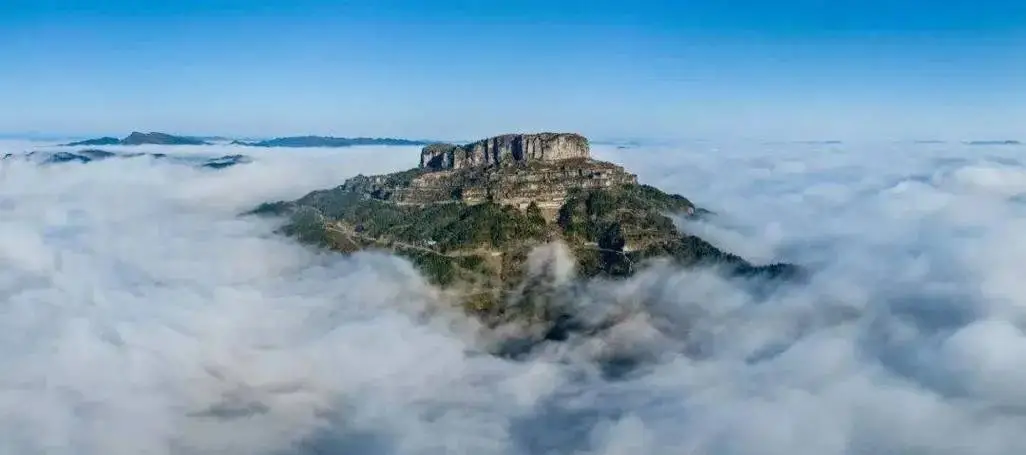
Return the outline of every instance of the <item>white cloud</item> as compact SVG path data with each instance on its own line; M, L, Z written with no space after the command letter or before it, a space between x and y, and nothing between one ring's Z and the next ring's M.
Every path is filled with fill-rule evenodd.
M639 173L643 181L680 193L721 214L708 222L681 226L757 260L791 260L811 265L817 272L808 284L755 295L708 272L658 267L624 283L593 283L577 303L586 318L620 314L621 322L605 331L538 348L528 360L512 361L484 355L474 325L448 312L437 313L439 298L404 261L371 252L346 258L307 249L274 235L271 222L234 216L266 200L295 198L310 190L337 185L346 176L405 168L417 162L415 148L268 150L224 146L169 148L175 153L252 154L257 161L217 172L147 160L114 160L47 167L9 160L0 165L0 407L0 453L100 455L139 454L475 453L686 454L1006 454L1026 451L1023 381L1026 377L1026 287L1020 278L1026 259L1026 173L1020 148L946 145L777 145L700 143L660 149L595 150ZM610 375L596 360L639 358L643 363ZM2 143L0 153L24 151L24 144ZM547 260L562 262L556 249Z

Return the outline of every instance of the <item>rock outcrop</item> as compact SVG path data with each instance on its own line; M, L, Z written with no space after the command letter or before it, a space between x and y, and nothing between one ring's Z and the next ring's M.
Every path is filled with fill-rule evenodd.
M421 205L460 202L470 205L492 202L524 209L532 203L537 205L546 219L552 222L572 189L599 189L637 183L637 177L614 164L591 159L587 139L577 134L542 133L498 136L463 146L440 144L429 145L422 150L420 168L404 172L378 176L358 176L343 182L342 189L364 194L372 198L403 205Z
M420 167L432 169L460 169L469 167L503 165L543 162L556 162L569 159L589 159L590 155L588 140L581 135L564 133L541 133L537 134L511 134L493 137L465 145L441 144L432 144L422 150Z

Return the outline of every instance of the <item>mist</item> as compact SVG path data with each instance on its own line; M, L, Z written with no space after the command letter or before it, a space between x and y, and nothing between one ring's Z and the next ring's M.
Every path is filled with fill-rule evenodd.
M1026 286L1021 278L1026 258L1026 169L1022 147L972 147L953 144L761 144L724 141L621 149L596 145L594 155L624 165L644 182L684 196L717 214L703 221L678 220L681 228L756 262L793 261L812 270L810 280L758 293L713 271L655 265L627 281L591 281L572 303L587 317L619 316L609 328L536 347L517 360L487 354L492 334L459 313L404 260L371 251L348 257L311 249L275 234L276 220L237 216L264 201L296 198L312 190L336 186L349 176L402 170L417 164L417 147L282 150L232 147L110 147L163 153L248 154L255 161L220 170L201 169L149 159L119 159L45 166L14 160L0 161L0 384L0 453L101 455L140 454L594 454L799 455L846 454L1005 454L1026 452L1026 336ZM554 245L533 258L572 273L566 250ZM0 155L25 151L28 143L0 142ZM634 358L632 367L611 374L610 361Z

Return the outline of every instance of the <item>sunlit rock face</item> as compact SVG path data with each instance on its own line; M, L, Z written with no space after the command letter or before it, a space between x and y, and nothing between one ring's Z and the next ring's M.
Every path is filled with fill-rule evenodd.
M423 205L445 202L482 203L487 201L524 208L533 203L539 207L546 219L552 221L572 189L599 189L637 183L637 177L618 165L590 158L588 140L583 136L567 133L542 133L538 134L510 134L493 137L462 146L447 144L429 145L422 150L420 167L407 172L380 176L358 176L344 183L344 188L364 193L371 197L405 205Z
M420 167L432 169L458 169L479 166L507 165L519 163L554 162L570 159L589 159L590 155L588 140L581 135L569 133L542 133L538 134L510 134L493 137L462 146L450 144L431 144L422 150Z

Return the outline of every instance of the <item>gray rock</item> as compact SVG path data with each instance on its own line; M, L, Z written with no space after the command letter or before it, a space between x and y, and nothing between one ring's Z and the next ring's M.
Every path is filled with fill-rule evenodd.
M422 206L440 203L460 202L471 205L489 202L525 209L533 203L539 208L544 218L553 221L570 192L576 189L591 190L638 184L637 176L612 163L591 159L588 140L578 134L542 133L538 134L510 134L492 137L465 145L433 144L422 148L420 167L399 173L375 176L358 176L346 181L341 188L373 198L398 204Z
M470 167L508 165L540 162L551 163L565 160L590 158L590 150L588 140L581 135L569 133L541 133L537 134L510 134L493 137L465 145L441 144L432 144L422 149L420 167L431 169L461 169Z

